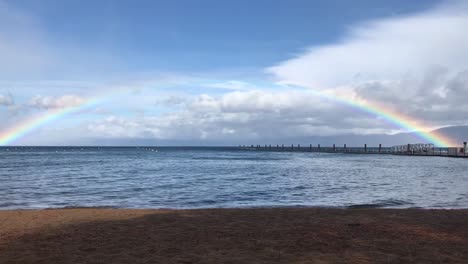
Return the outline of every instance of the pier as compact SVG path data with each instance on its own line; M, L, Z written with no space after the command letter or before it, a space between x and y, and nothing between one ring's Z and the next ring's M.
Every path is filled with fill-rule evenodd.
M381 143L377 146L369 146L366 144L360 147L350 147L346 144L339 146L335 144L331 146L322 146L319 144L314 145L310 144L305 146L298 144L284 145L286 144L264 145L241 145L238 147L242 150L269 151L302 152L329 153L358 154L376 154L393 155L416 156L454 157L457 158L468 158L468 153L467 142L464 142L462 147L436 147L432 144L410 144L387 147L383 147Z

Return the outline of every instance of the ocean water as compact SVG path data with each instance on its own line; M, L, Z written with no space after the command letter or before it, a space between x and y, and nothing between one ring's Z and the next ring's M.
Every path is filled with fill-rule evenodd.
M233 148L168 148L160 147L136 148L58 147L22 148L2 147L0 151L0 209L83 207L154 208L191 208L305 206L334 207L383 207L468 208L468 159L436 157L415 157L384 155L365 155L294 152L271 152L240 150Z

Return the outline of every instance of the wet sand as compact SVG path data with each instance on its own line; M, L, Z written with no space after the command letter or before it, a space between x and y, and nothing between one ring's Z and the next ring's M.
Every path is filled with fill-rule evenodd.
M268 208L262 209L155 210L97 209L22 210L12 211L0 211L0 263L468 263L468 210L368 209Z

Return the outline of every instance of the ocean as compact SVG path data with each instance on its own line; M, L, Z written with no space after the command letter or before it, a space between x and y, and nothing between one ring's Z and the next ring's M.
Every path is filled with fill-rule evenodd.
M215 148L211 147L0 147L0 209L25 209L82 207L143 208L214 208L239 207L362 207L407 208L411 207L430 208L468 208L468 160L442 157L423 157L295 152L283 152L244 150L226 147Z

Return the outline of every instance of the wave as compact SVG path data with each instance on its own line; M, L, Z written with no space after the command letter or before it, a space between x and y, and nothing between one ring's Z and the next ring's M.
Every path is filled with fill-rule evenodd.
M274 160L288 160L285 158L280 158L262 157L193 157L192 160L237 160L254 161L259 160L263 161Z
M401 207L408 207L414 205L414 203L408 201L395 199L387 199L385 200L377 200L371 203L355 204L347 206L346 208L353 209L378 208L382 208Z
M99 206L89 206L83 205L85 206L73 205L69 205L71 206L48 207L42 208L46 210L50 210L69 209L117 209L121 207L115 206L105 206L107 205Z

